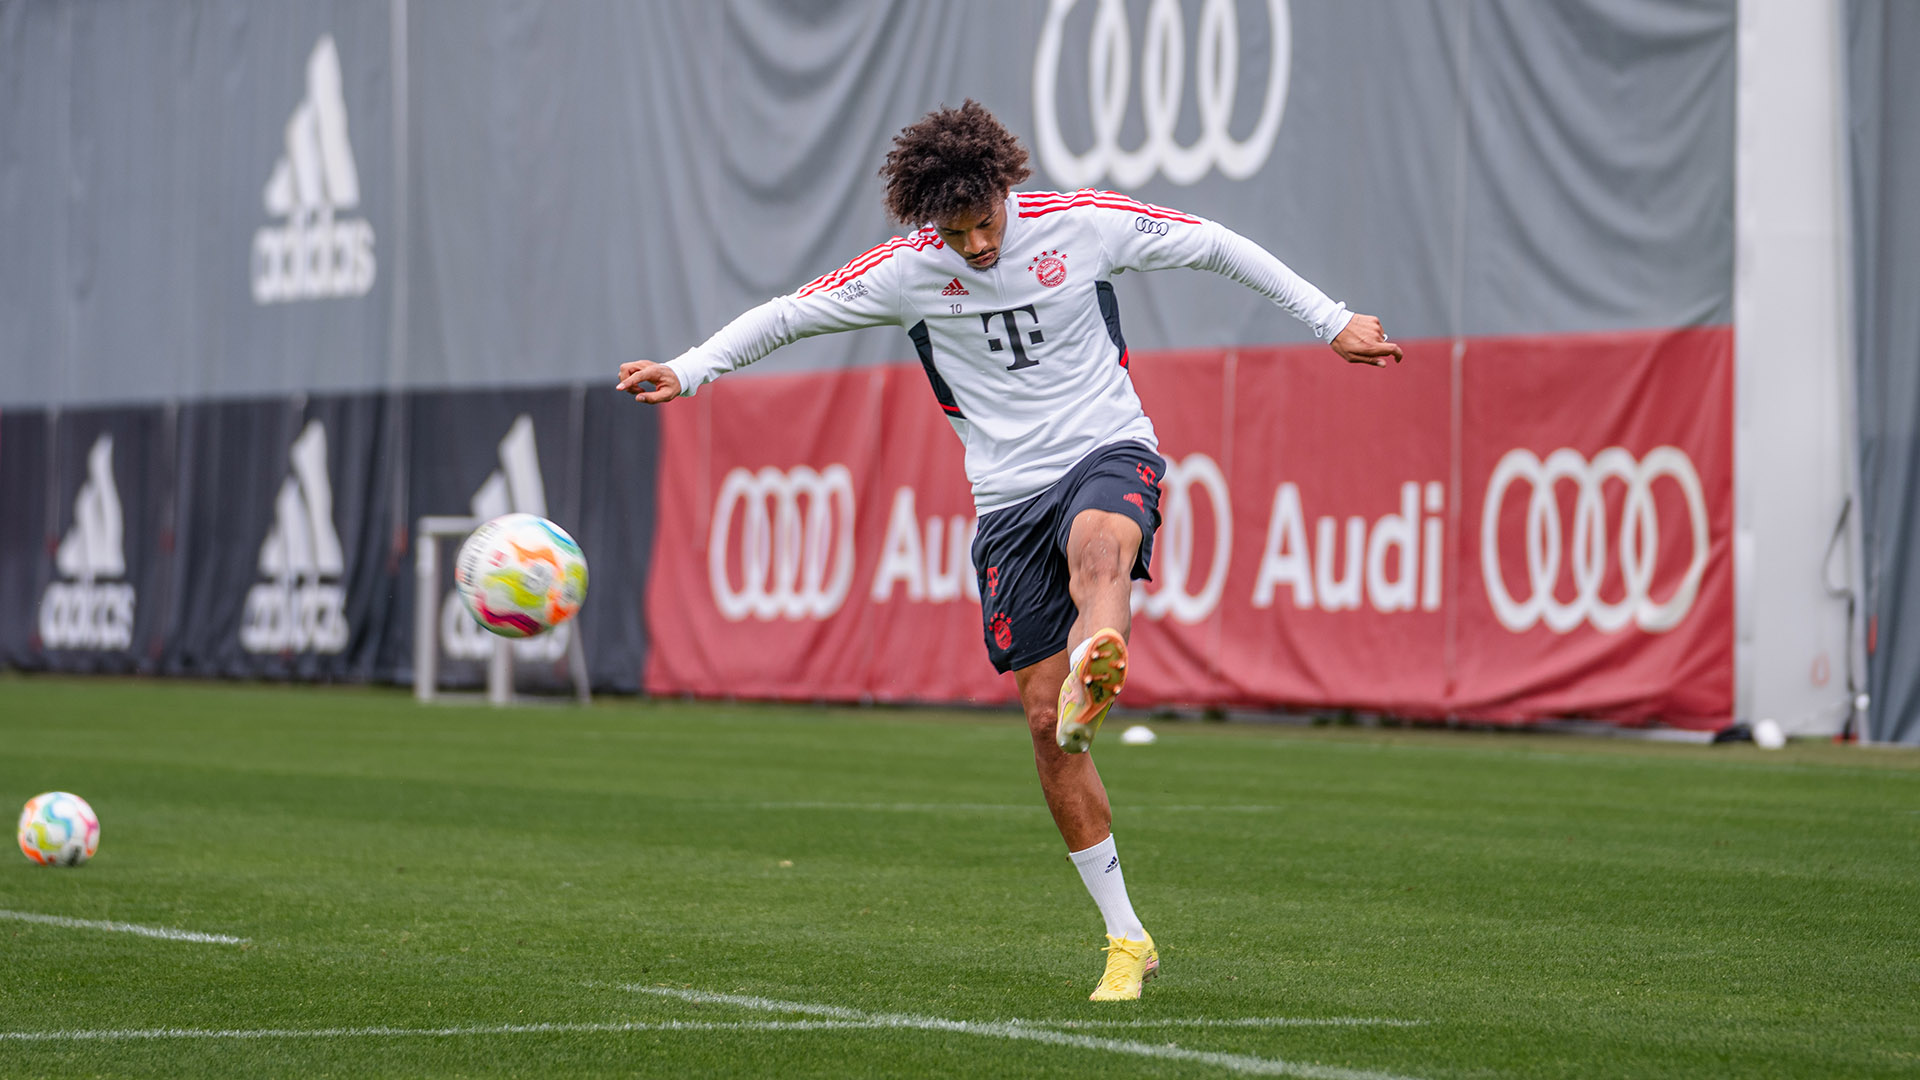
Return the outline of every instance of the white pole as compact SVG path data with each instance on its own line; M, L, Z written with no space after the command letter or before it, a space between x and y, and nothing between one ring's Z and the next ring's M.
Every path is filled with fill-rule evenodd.
M427 703L434 699L437 683L437 646L434 615L438 581L438 539L427 527L427 522L423 519L416 528L413 540L415 555L414 684L416 700Z
M514 683L513 674L512 641L505 638L495 638L488 670L488 702L495 706L506 706L512 703Z

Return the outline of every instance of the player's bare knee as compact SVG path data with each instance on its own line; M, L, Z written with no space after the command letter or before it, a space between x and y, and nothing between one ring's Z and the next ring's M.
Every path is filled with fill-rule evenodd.
M1044 740L1049 745L1053 744L1057 716L1055 706L1050 704L1043 707L1027 708L1026 715L1030 733L1037 744Z

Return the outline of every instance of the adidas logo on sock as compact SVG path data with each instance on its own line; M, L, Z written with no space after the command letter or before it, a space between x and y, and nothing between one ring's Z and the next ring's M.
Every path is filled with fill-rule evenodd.
M943 290L940 295L945 296L952 296L969 295L968 291L956 276Z
M1102 873L1112 873L1118 866L1118 860L1117 855L1111 857L1109 862Z

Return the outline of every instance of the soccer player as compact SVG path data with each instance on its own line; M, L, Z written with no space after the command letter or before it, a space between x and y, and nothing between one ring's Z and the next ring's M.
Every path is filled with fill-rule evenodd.
M1111 276L1122 271L1190 267L1224 274L1286 308L1349 362L1381 366L1402 356L1374 317L1349 312L1255 243L1213 222L1107 191L1013 192L1030 175L1025 148L985 108L969 100L959 108L937 110L899 133L882 167L888 212L915 232L892 238L833 271L741 315L702 344L665 363L622 363L618 388L647 403L670 402L801 337L881 325L903 326L914 344L936 400L965 446L965 465L979 517L971 556L978 578L987 651L997 671L1014 674L1048 808L1106 924L1108 962L1092 1000L1135 1000L1160 963L1155 945L1131 906L1111 833L1109 799L1087 750L1127 677L1131 580L1147 577L1165 462L1132 385Z

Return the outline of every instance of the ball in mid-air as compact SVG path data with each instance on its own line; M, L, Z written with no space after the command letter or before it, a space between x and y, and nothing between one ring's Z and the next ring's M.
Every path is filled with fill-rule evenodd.
M100 828L98 818L88 803L77 795L57 791L37 795L26 803L19 820L17 835L20 848L29 859L42 865L74 866L84 863L94 855L98 847Z
M503 637L522 638L540 634L572 617L583 603L587 589L587 566L578 544L557 524L530 513L510 513L484 523L471 534L460 549L454 568L456 586L469 612L483 628Z

